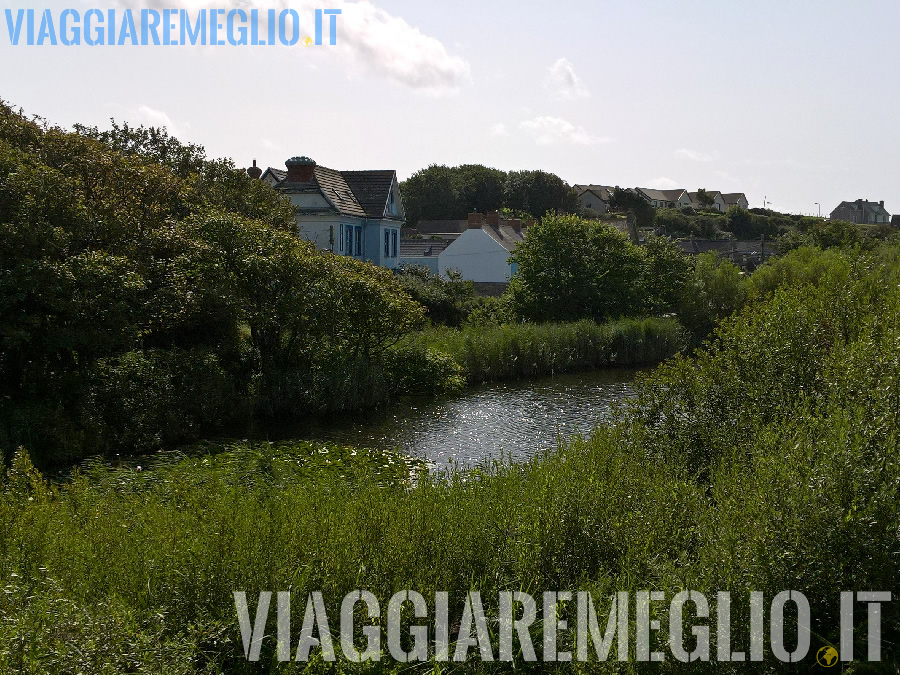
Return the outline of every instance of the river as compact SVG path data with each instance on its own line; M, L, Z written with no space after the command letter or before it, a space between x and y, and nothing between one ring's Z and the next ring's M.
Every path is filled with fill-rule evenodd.
M403 400L385 409L364 414L356 413L330 419L287 432L286 436L358 446L394 449L424 459L436 469L471 467L497 459L521 461L557 445L559 439L567 439L577 434L586 434L598 423L608 419L613 405L632 394L631 383L637 370L618 369L565 375L521 381L488 384L468 389L452 397Z

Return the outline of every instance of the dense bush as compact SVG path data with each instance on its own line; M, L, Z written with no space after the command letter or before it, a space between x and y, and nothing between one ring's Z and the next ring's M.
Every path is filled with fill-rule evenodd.
M633 245L625 235L612 226L571 216L552 216L529 228L526 238L516 249L511 259L519 267L507 290L510 309L521 319L532 321L570 321L586 318L601 320L671 310L680 286L686 279L689 265L679 250L667 240L654 238L644 247Z
M661 208L656 210L655 226L666 236L681 237L693 236L697 238L712 239L720 238L722 232L727 230L727 221L724 215L714 211L698 211L682 209L678 210Z
M466 318L476 303L473 282L463 280L458 270L448 269L448 279L434 274L426 267L419 265L404 265L397 274L401 286L414 300L426 308L426 316L433 323L458 327Z

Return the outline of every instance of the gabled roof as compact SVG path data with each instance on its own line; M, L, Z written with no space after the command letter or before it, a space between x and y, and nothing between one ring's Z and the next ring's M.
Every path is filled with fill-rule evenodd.
M844 201L834 210L843 209L847 209L855 211L868 211L874 215L888 217L890 215L882 205L880 202L872 202L864 200L857 200L852 202Z
M499 225L501 226L487 225L483 225L482 230L490 236L502 246L506 250L512 252L518 244L525 239L522 233L509 226Z
M644 195L647 199L651 200L671 202L676 202L687 192L683 189L659 190L647 188L637 188L638 191Z
M367 214L357 199L341 172L317 165L314 170L315 181L328 201L342 214L366 218Z
M744 193L722 193L722 198L725 203L730 205L734 204L738 204L742 197L746 201L746 197Z
M401 239L399 249L400 257L410 258L419 257L436 257L453 242L445 239Z
M385 210L395 177L395 172L391 170L366 170L364 171L344 171L340 172L344 179L351 189L359 203L365 211L367 216L371 218L381 218L385 216Z
M715 199L716 195L720 196L724 199L724 195L720 192L716 190L705 190L706 194ZM694 192L689 192L688 194L691 201L698 201L699 191Z
M575 184L573 188L579 196L587 192L590 192L594 194L600 199L605 202L609 201L615 188L610 186L606 186L593 184L583 185Z
M261 176L261 180L266 180L267 176L272 176L276 181L280 182L285 180L287 173L285 170L281 170L268 167L265 172Z
M263 174L263 178L270 176L277 180L276 188L284 192L297 194L308 193L321 193L333 209L343 215L366 218L385 218L385 210L395 178L394 170L350 171L342 172L315 164L312 183L287 183L287 172L269 167Z

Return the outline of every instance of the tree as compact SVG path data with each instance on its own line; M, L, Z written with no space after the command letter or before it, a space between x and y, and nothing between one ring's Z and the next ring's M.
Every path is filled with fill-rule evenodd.
M413 226L421 220L461 219L466 217L466 208L460 203L454 190L454 171L447 166L433 164L426 168L416 172L400 185L408 225Z
M499 211L503 206L504 185L508 174L502 171L476 164L458 166L451 170L453 174L452 182L454 194L459 205L464 209L466 214L470 212L480 212Z
M630 190L615 187L612 193L610 201L610 210L614 212L627 213L631 212L634 216L637 227L644 228L649 228L653 226L655 219L655 209L645 199L635 192Z
M684 326L693 333L695 340L699 342L710 334L720 320L736 312L745 305L748 295L748 284L736 265L720 258L713 252L696 255L693 271L682 288L678 310L679 319Z
M297 415L306 407L339 409L377 401L378 382L390 361L384 351L422 321L424 309L405 293L391 272L351 259L319 253L295 234L295 215L290 202L262 181L253 180L226 160L207 160L201 148L183 145L160 130L114 126L108 133L82 127L77 134L33 122L0 102L0 453L25 444L45 464L76 459L87 453L142 450L194 439L200 434L246 418L252 411Z
M697 194L697 199L701 207L708 208L713 207L715 202L715 198L703 188L699 188Z
M580 206L576 194L567 183L554 174L541 171L513 171L508 174L504 190L504 206L510 210L528 213L537 218L541 218L548 213L560 214L577 212Z
M601 319L640 313L642 303L641 288L644 260L642 252L614 227L568 216L549 216L530 228L524 242L519 245L511 259L518 265L518 270L510 285L509 291L512 307L521 318L538 321L556 320L563 321L587 318Z
M692 272L691 262L680 247L667 238L650 236L642 250L645 256L644 284L645 304L648 311L653 314L676 311L682 291Z

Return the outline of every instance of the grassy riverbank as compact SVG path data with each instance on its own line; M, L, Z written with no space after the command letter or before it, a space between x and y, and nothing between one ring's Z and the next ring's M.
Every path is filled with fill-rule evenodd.
M470 383L521 378L612 367L628 367L657 364L684 349L687 343L686 333L675 319L648 318L644 319L626 319L601 323L585 320L575 322L535 324L525 323L460 328L434 327L415 337L414 343L448 355L462 367L465 378Z
M352 589L369 588L383 604L399 589L417 589L432 603L435 591L449 591L456 624L466 590L481 589L488 614L496 618L498 591L591 590L604 613L612 590L655 589L670 597L684 588L698 589L714 602L716 590L732 591L732 649L747 650L748 592L763 591L767 603L781 590L802 591L809 600L813 622L811 652L793 671L807 672L819 646L839 643L839 591L900 588L896 551L900 550L900 456L896 450L900 431L900 294L896 264L845 253L810 284L781 289L723 325L713 346L690 359L678 358L637 382L638 396L615 424L526 464L409 483L400 472L388 480L365 471L302 471L297 468L319 451L228 451L216 457L182 459L145 471L96 469L50 488L18 458L0 490L0 672L118 672L216 672L299 671L302 664L276 664L274 638L265 639L261 665L252 669L245 664L231 590L291 590L295 642L309 591L322 590L335 633L341 598ZM882 605L882 672L895 672L900 656L900 602ZM692 664L731 673L789 668L767 652L764 664ZM658 648L668 653L658 672L683 672L666 647L669 622L662 608ZM865 658L866 612L856 611L857 658ZM646 672L641 663L608 663L609 670ZM505 665L470 662L471 669L506 670ZM532 627L540 654L541 624ZM570 647L570 636L562 632L559 648ZM343 466L353 452L340 451Z

